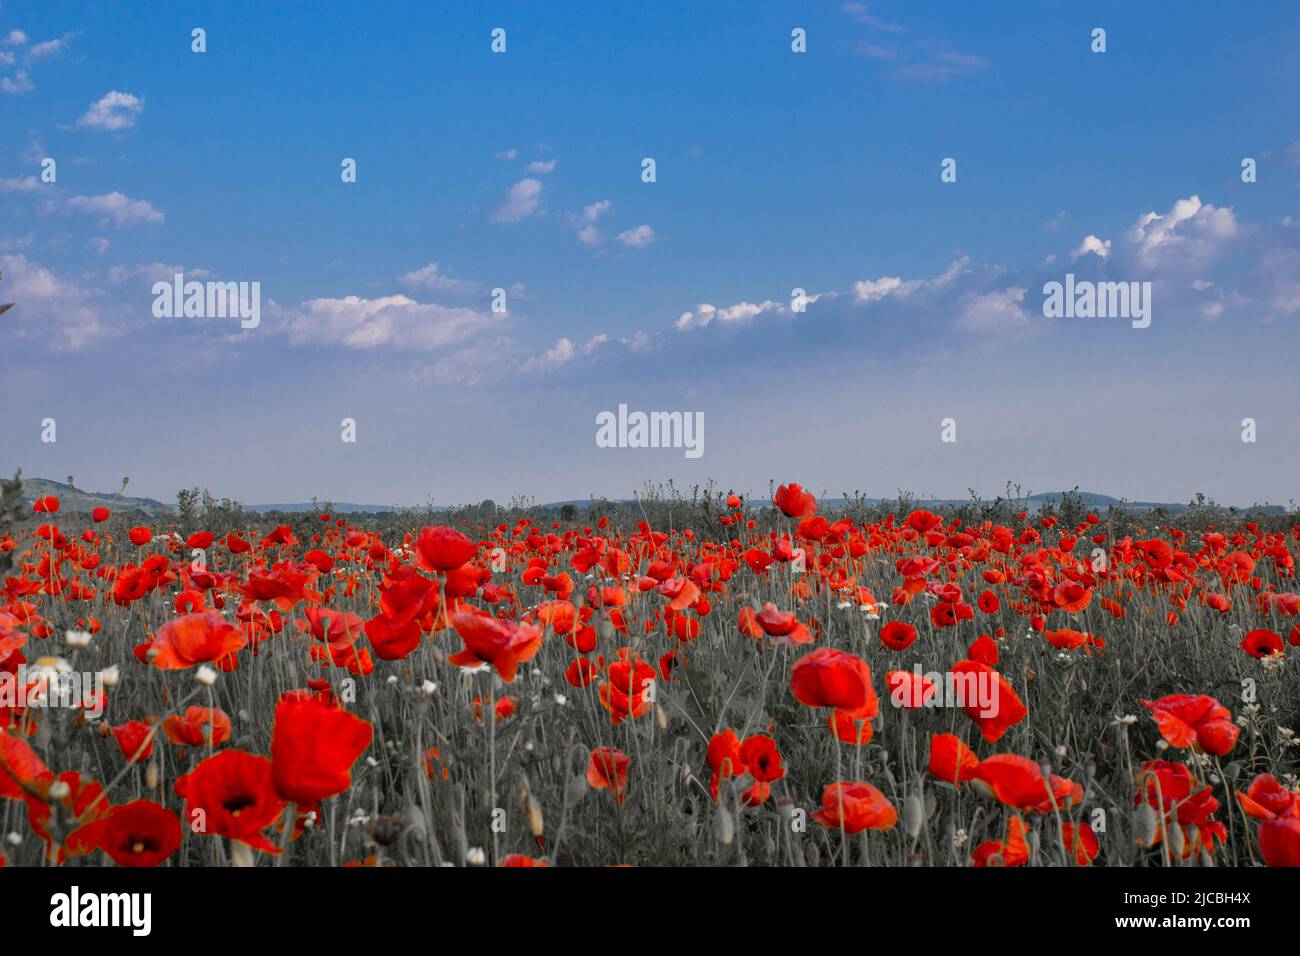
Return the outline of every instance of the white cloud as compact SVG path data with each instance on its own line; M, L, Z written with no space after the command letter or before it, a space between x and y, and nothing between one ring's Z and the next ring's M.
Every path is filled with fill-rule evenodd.
M509 149L495 154L496 158L507 160L514 160L518 155L518 149Z
M726 323L746 322L760 315L771 313L785 313L787 309L784 304L769 299L757 304L743 301L734 305L720 309L710 304L700 304L692 311L683 312L675 322L675 327L681 331L706 327L715 321Z
M855 301L860 303L878 301L889 295L896 294L903 296L909 295L921 285L921 280L910 280L905 282L898 276L888 276L873 280L863 280L854 283Z
M471 339L501 323L504 316L465 308L452 308L430 303L420 303L404 295L394 295L373 299L354 296L312 299L288 310L273 305L271 312L279 329L292 345L340 346L358 350L386 349L419 352L439 350Z
M941 289L951 284L966 268L969 262L968 256L952 261L943 273L931 280L917 279L905 280L897 276L886 276L873 280L862 280L854 283L855 302L860 303L876 302L891 296L905 298L924 290Z
M604 199L585 206L581 213L568 216L570 223L577 231L579 240L586 245L595 246L604 240L596 225L597 220L612 208L611 200Z
M630 351L636 353L643 353L649 351L652 347L654 343L652 337L643 331L639 330L630 337L619 340Z
M1300 314L1300 248L1281 248L1271 248L1261 256L1258 272L1260 284L1267 298L1271 318L1286 317Z
M0 92L16 95L21 95L33 91L35 87L31 82L28 73L24 70L18 70L13 77L0 77Z
M110 224L117 228L147 223L165 221L164 214L146 200L133 200L118 191L96 196L73 196L66 200L63 205L74 212L101 216L101 224Z
M983 69L988 61L981 56L951 52L939 53L936 61L930 62L910 64L897 71L895 75L903 79L927 82L944 82L956 76L969 75Z
M52 348L78 350L108 334L109 330L100 320L96 310L91 306L92 292L82 288L74 282L60 279L49 270L19 255L2 255L0 259L0 270L4 275L4 285L0 287L6 300L16 303L15 308L6 314L5 321L16 324L20 336L26 338L49 335Z
M538 209L542 188L541 181L530 178L526 178L519 181L512 186L506 199L500 207L492 213L491 220L499 222L517 222L533 214Z
M1176 201L1164 216L1151 211L1141 216L1124 237L1140 266L1147 269L1166 267L1197 270L1202 268L1239 234L1239 227L1232 209L1202 203L1197 195Z
M111 91L91 105L86 112L77 122L77 127L112 131L132 128L143 111L145 100L129 93Z
M623 231L616 236L616 241L631 248L645 248L654 241L655 235L652 227L647 224L643 224L632 229Z
M41 189L41 183L33 174L25 177L17 178L0 179L0 193L21 192L32 192Z
M996 332L1027 327L1031 319L1022 305L1026 292L1026 288L1012 287L997 291L981 294L972 294L964 297L957 321L958 327L971 332Z
M556 168L557 160L553 159L548 161L533 161L527 165L526 171L530 173L541 174L546 174L551 172Z
M527 359L521 366L523 371L542 370L553 370L580 358L584 358L590 355L601 345L608 341L608 335L599 334L589 339L583 346L578 346L571 340L566 337L560 338L553 347L540 355Z
M1101 240L1094 235L1089 234L1082 240L1080 244L1071 254L1071 260L1076 261L1087 254L1094 254L1103 260L1109 257L1112 244L1110 240Z
M30 47L27 53L28 61L34 61L55 55L68 49L68 38L66 34L64 37L40 42Z
M432 262L421 268L407 273L400 280L408 286L460 295L472 293L478 289L477 283L452 277L442 272L437 262Z
M903 26L880 20L869 13L865 4L858 2L843 2L841 6L841 10L851 15L859 23L871 28L887 32L903 32Z
M16 46L28 43L28 37L26 33L20 29L12 29L5 39L7 44Z

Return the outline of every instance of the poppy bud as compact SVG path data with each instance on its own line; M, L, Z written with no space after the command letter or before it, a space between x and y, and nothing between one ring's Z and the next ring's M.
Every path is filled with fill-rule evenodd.
M1169 847L1174 857L1181 859L1186 848L1186 836L1180 824L1175 819L1168 828L1168 839Z
M919 835L924 822L924 812L923 799L918 795L913 795L906 798L904 803L903 818L904 828L909 837L915 840Z
M716 833L719 841L725 845L730 845L735 835L734 819L725 807L719 805L715 819L716 827Z
M1135 814L1134 827L1134 834L1135 842L1143 846L1151 846L1155 840L1158 824L1155 809L1147 803L1143 803L1138 808Z
M587 789L587 782L584 775L576 775L571 777L566 789L565 800L566 805L573 805L579 802L585 794Z

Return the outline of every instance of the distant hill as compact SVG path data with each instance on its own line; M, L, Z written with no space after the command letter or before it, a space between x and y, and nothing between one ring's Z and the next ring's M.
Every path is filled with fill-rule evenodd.
M40 478L31 478L23 476L23 501L31 502L38 498L54 495L59 498L61 511L76 512L88 512L97 507L103 506L115 511L125 511L138 510L152 517L168 509L168 505L150 498L126 496L113 493L84 491L64 482ZM13 473L1 473L7 480Z
M1128 501L1109 495L1080 491L1075 494L1088 509L1102 513L1112 506L1122 506L1131 511L1142 511L1164 508L1173 516L1188 509L1186 503L1143 501ZM1066 493L1062 492L1049 492L1030 495L1023 499L1028 511L1038 511L1048 504L1058 505ZM913 497L912 502L915 507L937 508L970 504L970 498L946 499ZM581 511L600 504L602 500L574 499L540 505L545 508L558 508L569 504ZM826 497L818 500L826 511L840 510L853 503L843 498ZM1279 505L1263 505L1237 509L1262 514L1277 515L1286 513L1286 508ZM864 498L863 502L870 507L895 501L896 498ZM748 499L747 504L752 507L770 507L772 503L766 499ZM615 500L609 499L608 504L633 504L633 499ZM980 499L986 503L992 499Z
M263 514L273 512L295 513L316 511L323 508L324 502L300 502L296 503L277 503L244 505L245 510ZM331 512L341 514L351 514L358 513L373 514L409 510L415 510L408 506L363 504L344 502L336 502L331 505ZM435 512L449 510L450 506L436 505L431 509ZM425 510L423 505L417 510Z
M58 496L63 511L86 512L101 506L120 511L137 510L151 516L174 509L174 505L143 497L119 496L114 494L84 491L66 483L48 479L23 477L23 500L28 502L47 495ZM1182 503L1143 501L1126 501L1109 495L1082 491L1076 494L1087 508L1102 513L1109 507L1122 505L1129 510L1142 511L1163 507L1173 516L1185 511L1188 506ZM374 514L404 510L425 510L426 506L408 506L334 502L331 511L340 514ZM295 513L316 511L323 506L323 502L244 504L246 510L261 514L274 512ZM548 502L537 507L555 511L569 504L580 512L605 502L612 505L632 505L634 499L602 499L598 498ZM1059 504L1065 492L1048 492L1031 495L1024 499L1028 510L1036 511L1048 504ZM913 498L916 507L942 507L969 504L969 499L939 499ZM1284 506L1268 505L1238 509L1260 514L1277 515L1286 513ZM836 511L850 504L845 499L827 497L821 501L826 511ZM749 499L750 507L766 507L772 505L769 500ZM895 500L891 498L866 498L865 504L874 505ZM434 505L431 510L438 512L450 510L451 505Z

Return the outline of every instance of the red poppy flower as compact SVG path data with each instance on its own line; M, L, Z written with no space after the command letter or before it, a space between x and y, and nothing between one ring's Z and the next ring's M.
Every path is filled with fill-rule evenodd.
M355 613L308 605L303 612L307 620L309 631L314 639L334 645L352 645L363 635L365 621Z
M164 670L185 669L199 663L218 661L237 652L246 645L247 639L241 629L229 623L215 609L176 618L160 628L150 641L135 648L135 655L142 661Z
M1041 766L1030 759L1011 754L996 754L979 763L972 774L972 779L985 785L990 793L1003 803L1018 810L1045 813L1052 812L1053 808L1062 809L1083 800L1083 786L1053 774L1045 779Z
M867 829L882 830L891 829L897 822L897 811L879 789L867 783L842 781L828 785L823 791L821 808L809 815L815 822L832 829L842 829L849 834L855 834Z
M1285 646L1280 635L1267 629L1256 629L1247 633L1239 646L1248 654L1258 659L1283 652Z
M740 748L740 757L752 776L758 781L769 783L783 777L785 772L775 740L770 736L763 734L756 734L745 739Z
M1027 709L1010 683L997 671L976 661L962 660L955 663L951 669L956 687L961 695L963 710L976 724L985 740L990 743L998 741L1013 726L1021 722L1027 715Z
M956 735L949 733L931 735L929 762L928 766L929 772L939 780L956 785L974 778L979 761L973 751Z
M887 647L896 651L902 651L912 644L917 638L917 631L915 627L905 622L896 620L885 624L880 633L880 640Z
M1061 825L1062 842L1067 852L1072 854L1078 866L1089 866L1101 850L1098 839L1090 824L1081 822L1077 827L1073 822L1065 821Z
M805 518L815 513L817 509L817 501L813 495L803 490L802 486L797 483L779 486L773 498L773 504L789 518Z
M538 653L542 644L542 631L539 627L468 612L458 612L451 617L453 625L465 644L465 649L451 656L449 660L458 666L471 667L486 663L494 667L503 681L507 683L513 682L519 664L528 662Z
M421 532L414 545L422 569L428 571L450 571L460 567L472 559L477 552L477 545L462 533L451 528L442 526L426 526Z
M1044 630L1043 634L1045 639L1050 645L1059 650L1070 651L1082 647L1087 654L1091 654L1094 648L1100 649L1104 648L1104 641L1089 633L1066 628L1055 630Z
M921 534L924 534L942 525L942 518L926 509L918 509L911 512L905 520L905 526Z
M174 791L186 801L184 818L194 832L225 837L245 843L254 849L273 854L281 852L261 831L275 821L283 810L284 802L276 793L272 783L272 764L269 759L237 749L225 749L204 760L190 772L176 780Z
M371 743L374 731L370 723L339 708L324 703L314 697L300 697L281 701L277 706L271 749L273 787L283 799L302 805L314 804L325 798L341 793L351 787L351 767Z
M631 758L618 749L610 747L598 747L591 752L586 777L588 784L595 789L610 789L619 804L623 803Z
M939 688L927 677L914 671L895 670L887 672L885 680L891 702L894 706L906 709L915 709L925 707L927 701L935 697Z
M1300 867L1300 818L1288 817L1262 822L1259 827L1258 834L1261 855L1269 867Z
M179 847L182 837L181 825L174 814L153 801L137 800L110 809L107 814L73 831L68 838L68 849L76 855L83 855L95 849L103 850L119 867L154 867L169 859Z
M998 866L1003 867L1016 867L1028 863L1030 858L1030 849L1026 839L1026 830L1024 820L1018 815L1012 815L1008 822L1007 835L1003 841L993 840L982 843L972 853L973 866L980 867Z
M1172 746L1179 748L1193 747L1216 756L1224 756L1232 749L1240 733L1240 729L1233 720L1230 711L1213 698L1205 695L1169 695L1154 702L1142 700L1142 704L1149 709L1163 738Z
M599 703L610 713L612 723L616 725L626 719L639 717L646 713L649 707L647 696L649 686L655 679L655 670L634 651L625 647L619 649L618 655L605 669L607 680L601 682L598 694Z
M871 684L871 675L867 663L857 656L833 648L821 647L796 661L791 673L791 690L794 697L803 704L813 707L829 707L855 712L876 706L876 696Z
M48 786L54 782L54 775L27 742L0 729L0 794L0 798L23 799L27 788Z
M990 667L994 667L999 663L1000 655L996 642L987 634L979 637L969 646L967 655L969 659L982 663Z
M839 709L833 710L828 720L828 726L832 734L841 742L856 746L864 746L872 741L874 734L874 728L871 722L879 714L874 702L871 707L853 711Z
M177 745L186 746L210 746L214 748L230 739L232 731L231 719L221 709L196 706L190 706L183 716L173 714L164 719L162 729L167 738Z
M1061 610L1071 613L1078 613L1085 609L1091 601L1092 591L1085 586L1075 581L1066 581L1057 585L1053 592L1053 599L1055 603Z
M92 518L95 523L100 523L109 519L111 513L109 509L101 506L102 507L95 507L92 511Z
M589 685L599 676L599 669L593 662L585 658L577 658L570 664L565 673L565 679L572 686L581 688Z
M110 728L124 757L130 762L142 762L148 760L152 754L153 746L152 736L153 728L148 722L136 720Z
M142 526L132 528L128 532L128 537L131 542L138 546L143 546L149 543L152 539L152 533L150 529Z
M794 613L780 611L774 603L766 602L760 612L753 614L753 620L764 633L774 638L776 643L788 646L810 643L813 639L807 626L798 622ZM742 616L742 630L744 621Z
M1261 773L1255 777L1245 793L1237 792L1237 798L1240 806L1247 815L1255 819L1264 820L1280 817L1300 817L1300 793L1290 791L1281 785L1271 773Z
M741 755L741 743L733 729L728 728L724 731L714 734L710 740L706 754L706 760L712 772L710 792L714 799L718 799L718 789L720 781L733 777L743 776L746 770L745 762Z

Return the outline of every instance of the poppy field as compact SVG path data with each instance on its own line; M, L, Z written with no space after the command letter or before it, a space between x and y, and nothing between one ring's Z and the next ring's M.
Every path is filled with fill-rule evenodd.
M5 866L171 867L545 866L1244 867L1299 866L1300 589L1294 579L1300 527L1284 516L1096 514L1063 503L1030 512L1002 502L979 508L827 506L794 481L778 486L770 503L711 493L685 507L598 505L577 516L519 509L378 517L320 512L218 525L192 514L136 523L130 514L65 512L54 495L23 501L17 481L6 486L0 540L0 819Z

